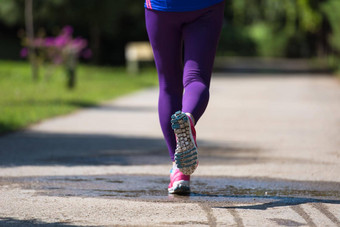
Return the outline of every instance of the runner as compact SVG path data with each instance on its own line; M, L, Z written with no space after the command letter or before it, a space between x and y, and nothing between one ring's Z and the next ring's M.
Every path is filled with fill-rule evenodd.
M195 170L198 164L198 153L195 128L194 127L206 109L209 99L209 88L213 64L224 16L224 0L146 0L144 5L146 26L150 42L153 50L159 81L159 93L158 110L160 123L173 165L170 174L170 183L168 187L169 193L181 194L190 192L190 176Z

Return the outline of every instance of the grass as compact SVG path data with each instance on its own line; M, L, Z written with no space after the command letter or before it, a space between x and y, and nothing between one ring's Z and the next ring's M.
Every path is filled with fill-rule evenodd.
M48 78L41 78L36 82L32 81L30 72L30 67L28 63L22 62L0 61L0 134L21 129L31 124L50 117L69 113L77 109L95 105L102 101L112 99L125 94L144 88L157 85L156 71L152 69L146 69L139 75L133 76L126 73L124 68L102 67L79 65L77 73L77 84L75 90L68 90L66 87L66 77L62 68L56 68ZM42 72L40 76L46 73Z

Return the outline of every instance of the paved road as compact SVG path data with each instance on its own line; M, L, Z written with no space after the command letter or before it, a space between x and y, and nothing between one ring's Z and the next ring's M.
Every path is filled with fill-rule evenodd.
M265 75L229 74L228 78L222 74L215 74L212 82L211 101L207 111L197 127L200 152L200 166L193 176L191 196L168 196L166 190L170 165L158 123L156 104L157 100L157 89L147 90L68 115L44 121L20 132L0 137L0 226L17 226L35 224L57 226L71 226L82 225L101 226L105 225L166 226L186 225L191 226L340 226L340 83L331 77L303 75Z

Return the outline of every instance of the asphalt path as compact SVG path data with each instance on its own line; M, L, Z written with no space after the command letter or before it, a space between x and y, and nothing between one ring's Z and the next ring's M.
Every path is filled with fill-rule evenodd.
M340 226L340 84L338 80L327 75L293 74L268 74L214 73L211 87L211 97L208 109L197 125L200 165L192 177L192 193L187 196L168 195L169 170L171 166L159 126L157 112L157 88L149 89L67 115L46 120L20 131L0 137L0 226L40 225L45 226L77 226L81 225L96 226L175 226L179 225L196 226Z

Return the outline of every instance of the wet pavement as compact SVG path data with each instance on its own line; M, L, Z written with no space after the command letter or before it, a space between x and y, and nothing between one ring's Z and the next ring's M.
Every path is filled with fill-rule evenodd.
M252 178L204 177L192 177L192 192L188 195L169 195L166 191L166 186L169 180L168 177L160 176L138 175L105 175L85 176L82 175L78 176L68 176L28 177L0 178L0 185L13 185L24 189L33 190L39 195L60 196L99 197L104 197L108 199L136 199L146 201L174 201L199 202L240 202L244 203L265 202L279 200L283 203L287 200L287 204L293 203L290 201L320 202L320 201L340 204L340 182L322 182L294 181L290 181L278 179Z
M5 190L15 188L24 193L29 191L34 193L29 196L24 196L25 200L31 199L30 203L37 203L37 198L41 197L60 198L93 198L105 201L139 201L148 204L162 204L166 208L168 203L179 204L183 207L187 204L196 204L206 212L207 221L199 222L192 221L180 222L156 222L160 225L195 225L224 226L232 223L236 226L258 226L262 218L253 218L254 224L246 224L242 214L252 211L270 211L276 208L277 212L266 217L267 223L263 226L319 226L312 220L321 216L327 219L326 226L340 226L339 214L325 205L340 207L340 183L336 182L291 181L278 179L221 177L192 177L192 192L187 195L167 195L165 186L168 182L168 178L163 176L137 175L100 175L88 176L80 175L78 176L53 176L31 177L0 177L0 187L5 186ZM49 224L33 219L20 221L9 218L0 218L2 226L42 225ZM227 209L232 218L225 221L219 220L221 216L214 217L214 212L223 210ZM281 211L289 209L303 219L303 222L290 213L286 219L280 217ZM310 213L311 208L319 212L317 217ZM69 226L70 223L56 222L56 226L62 225ZM152 223L144 222L141 226L147 226ZM88 225L87 221L76 225ZM127 222L119 223L125 226ZM91 202L86 205L91 207ZM126 213L130 211L125 208ZM37 208L35 204L33 210ZM111 211L114 216L115 211Z
M236 75L229 77L217 74L212 83L212 98L206 113L197 126L200 164L193 176L191 186L192 192L188 195L167 195L170 164L159 127L157 115L157 89L150 89L71 114L44 121L25 130L0 137L0 226L28 226L32 225L51 226L77 226L81 225L96 226L222 226L340 226L340 84L332 77L300 75L286 77L282 75L249 77Z

